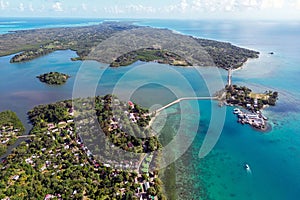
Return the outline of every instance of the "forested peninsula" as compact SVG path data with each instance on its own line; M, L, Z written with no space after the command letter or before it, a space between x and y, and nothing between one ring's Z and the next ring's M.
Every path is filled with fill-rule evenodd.
M239 67L250 58L258 58L259 52L238 47L226 42L222 42L198 38L190 36L179 34L167 29L162 29L133 25L129 23L121 22L105 22L98 25L77 27L40 29L17 31L6 34L0 35L0 56L15 54L11 59L11 63L29 61L40 56L42 56L57 50L63 50L70 49L76 51L78 57L71 60L95 60L100 62L109 64L114 67L123 65L128 61L121 58L126 58L134 52L139 54L146 49L158 49L171 55L166 57L164 53L158 59L157 56L150 56L150 59L145 59L145 61L157 61L161 63L176 65L211 66L215 66L226 69L230 67L235 68ZM128 62L140 60L144 59L135 58ZM174 55L181 59L173 61Z
M125 103L112 95L63 101L46 105L37 106L28 112L29 119L33 126L27 141L23 142L6 158L0 162L0 199L92 199L166 199L163 193L162 182L158 177L157 164L161 147L157 137L147 127L151 118L149 111L130 101ZM127 156L120 155L120 149L125 152Z

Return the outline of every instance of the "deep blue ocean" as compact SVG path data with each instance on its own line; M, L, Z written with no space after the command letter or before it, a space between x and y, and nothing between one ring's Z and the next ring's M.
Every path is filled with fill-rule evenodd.
M219 107L217 102L203 101L187 101L169 108L159 116L155 125L158 130L166 124L171 127L174 132L180 132L182 124L182 136L186 140L177 140L172 143L172 151L179 158L175 161L177 182L175 190L179 199L203 199L224 200L228 199L277 200L285 199L290 200L299 199L300 193L300 123L300 86L299 82L300 68L300 22L286 21L201 21L169 20L142 20L133 20L135 24L171 29L177 32L203 38L229 42L242 47L256 50L260 52L260 58L247 61L242 69L233 72L233 83L245 85L256 91L263 92L267 90L275 90L279 92L278 104L263 111L269 120L272 129L265 134L249 127L236 123L236 118L232 113L233 107ZM179 97L190 96L206 96L210 95L226 83L226 71L214 67L200 68L186 68L138 62L129 67L112 69L103 64L92 61L79 62L72 62L69 58L76 57L76 53L70 50L55 52L28 62L11 64L9 60L13 55L0 57L0 111L10 109L18 113L24 123L27 123L26 112L36 105L72 98L73 95L85 96L92 93L97 94L117 93L121 98L126 99L129 93L132 100L145 106L151 107L156 104L164 105ZM52 27L88 25L102 22L103 19L16 19L0 18L0 35L15 30ZM51 71L57 71L70 74L71 78L65 85L57 87L45 85L39 82L36 76ZM213 133L212 139L218 139L213 149L203 158L199 158L199 150L205 143L205 137ZM251 168L251 173L247 172L243 166L247 162ZM165 130L160 134L169 134Z

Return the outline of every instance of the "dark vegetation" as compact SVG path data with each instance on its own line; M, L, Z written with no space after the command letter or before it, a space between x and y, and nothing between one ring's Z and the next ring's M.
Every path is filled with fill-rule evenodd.
M262 109L263 107L268 105L273 106L275 105L278 98L278 92L268 91L262 94L257 94L252 92L252 90L244 86L241 86L233 85L229 87L227 85L226 90L226 99L227 103L241 106L249 110L254 111L258 111Z
M70 76L69 75L57 72L50 72L48 73L47 73L37 76L41 82L51 85L60 85L65 84L69 77L70 79Z
M196 39L199 44L205 49L212 58L216 66L217 66L221 68L227 69L231 67L233 69L241 67L249 58L258 58L259 52L235 46L229 43L203 39Z
M167 64L177 66L191 66L191 64L183 58L176 54L168 51L159 49L151 48L145 48L147 49L142 49L130 52L119 57L112 63L109 65L112 67L126 66L130 65L139 60L141 61L148 62L152 61L163 64Z

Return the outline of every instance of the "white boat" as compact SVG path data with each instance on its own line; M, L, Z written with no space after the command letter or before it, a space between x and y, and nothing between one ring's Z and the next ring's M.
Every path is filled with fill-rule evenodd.
M250 166L247 164L245 164L244 167L247 171L250 170Z
M233 111L234 114L238 114L241 113L241 110L237 108L236 107Z
M264 120L268 120L269 119L265 116L261 114L261 115Z

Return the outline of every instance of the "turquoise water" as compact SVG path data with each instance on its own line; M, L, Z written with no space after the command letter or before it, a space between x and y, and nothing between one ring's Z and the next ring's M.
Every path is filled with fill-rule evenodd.
M8 33L11 31L24 30L40 28L46 28L65 27L84 26L89 25L93 25L101 23L104 19L78 19L68 18L66 19L62 18L0 18L0 34Z
M238 84L244 84L256 90L261 91L272 89L279 91L279 100L277 106L269 108L264 111L269 118L272 129L267 133L261 133L249 127L237 124L231 108L219 108L214 102L206 101L193 101L182 103L181 107L188 106L181 114L177 113L178 105L170 108L166 111L172 114L166 119L175 122L172 128L178 130L178 120L183 119L185 123L184 138L193 138L193 142L184 154L175 163L176 167L177 193L179 199L289 199L298 199L300 194L300 145L299 124L300 114L299 110L300 90L298 81L300 60L299 54L300 46L299 34L300 30L299 22L251 22L189 21L137 20L138 24L169 28L185 34L225 41L229 41L235 44L261 51L261 58L248 61L242 70L235 71L233 81ZM216 68L201 68L200 73L197 69L177 68L164 65L138 63L126 68L106 69L106 65L91 61L85 62L73 62L69 59L76 56L73 51L58 51L43 57L39 58L27 63L13 64L8 63L11 56L0 57L0 110L11 109L17 112L22 118L23 122L27 122L26 111L36 105L71 98L78 72L82 73L84 78L79 81L82 89L78 93L83 96L88 95L87 91L96 84L95 94L104 94L114 92L126 99L128 93L134 101L150 107L155 104L164 105L179 97L195 95L205 96L210 95L207 85L206 79L216 83L221 79L225 81L226 72L220 70L220 77L216 75ZM200 159L198 154L207 132L210 123L215 123L210 120L212 106L216 109L227 109L224 127L221 131L221 135L214 149L205 157ZM52 70L63 72L72 76L66 85L58 87L48 86L39 82L35 76ZM252 173L247 173L242 166L247 162L250 166ZM186 144L187 140L174 146L174 152ZM16 29L25 29L30 28L23 25ZM42 22L33 28L43 27ZM200 116L194 113L200 109ZM222 121L221 115L216 119ZM6 30L16 30L12 27ZM55 25L57 21L50 22ZM272 51L274 55L267 54ZM77 24L83 23L79 20ZM194 131L196 126L200 127Z

